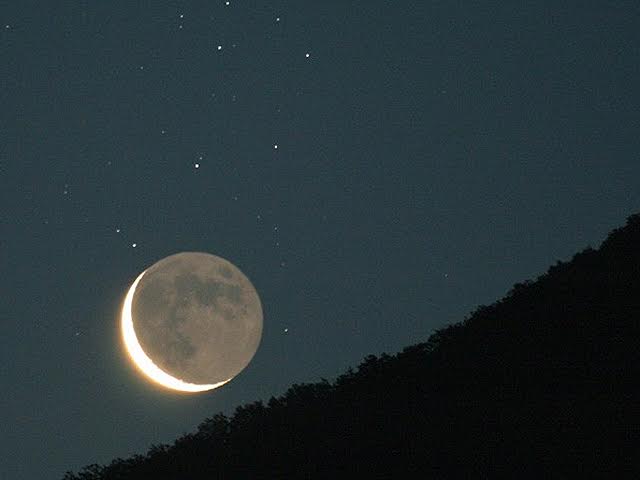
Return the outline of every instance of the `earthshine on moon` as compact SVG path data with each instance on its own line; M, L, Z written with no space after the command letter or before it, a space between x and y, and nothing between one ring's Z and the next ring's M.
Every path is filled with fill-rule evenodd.
M185 252L166 257L142 272L130 287L123 304L121 323L123 341L131 359L146 376L164 387L185 392L199 392L217 388L228 382L247 366L257 349L261 339L263 319L261 303L256 291L247 277L236 267L226 260L210 254L197 252Z

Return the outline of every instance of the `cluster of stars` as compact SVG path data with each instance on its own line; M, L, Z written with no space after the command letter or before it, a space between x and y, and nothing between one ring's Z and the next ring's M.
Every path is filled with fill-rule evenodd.
M271 223L272 244L276 249L281 250L281 238L280 225L277 223ZM193 170L201 173L204 159L204 154L197 154L194 159L189 164ZM178 28L181 29L186 25L187 12L178 12ZM140 245L139 240L129 238L124 242L129 248L138 249ZM281 142L271 142L272 151L280 151L282 148ZM62 190L63 196L70 196L70 188L69 183L65 183ZM151 70L148 65L138 64L137 66L138 70L146 73L147 70ZM255 220L261 224L264 220L263 213L256 213ZM123 236L123 230L120 225L114 228L116 235ZM277 264L283 269L287 264L284 258L280 258ZM214 46L215 51L219 52L223 52L223 42ZM165 137L170 132L165 128L161 128L159 133ZM304 59L311 59L311 53L309 50L304 53ZM230 94L230 100L235 103L237 99L237 94ZM275 16L275 23L282 23L282 16ZM236 194L231 196L232 201L237 202L240 197ZM294 92L297 97L302 93L299 88ZM276 113L280 113L282 109L280 104L276 108ZM108 160L105 165L111 167L112 161ZM230 6L231 1L225 1L224 6ZM216 93L210 93L211 98L216 98ZM49 219L44 219L44 224L49 225ZM237 43L229 43L229 45L235 48ZM4 29L10 29L11 27L8 23ZM283 331L287 333L288 329Z

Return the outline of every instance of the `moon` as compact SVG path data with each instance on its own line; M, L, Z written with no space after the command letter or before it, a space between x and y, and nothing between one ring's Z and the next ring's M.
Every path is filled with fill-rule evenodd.
M250 280L234 265L221 257L201 252L182 252L162 259L138 275L124 299L121 318L122 339L130 358L143 374L158 384L169 389L185 392L200 392L215 389L229 382L249 364L260 343L263 325L263 314L260 299Z

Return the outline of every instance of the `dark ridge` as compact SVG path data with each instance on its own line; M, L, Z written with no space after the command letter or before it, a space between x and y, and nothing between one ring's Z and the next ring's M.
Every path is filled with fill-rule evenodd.
M481 306L461 322L437 331L425 342L408 347L395 355L367 356L355 371L350 369L332 384L325 380L312 384L293 385L283 396L238 407L230 418L219 414L205 420L195 433L187 434L170 445L152 446L146 454L117 460L105 466L89 465L78 473L66 473L64 480L263 478L332 478L353 477L388 478L640 478L640 410L638 382L640 378L640 214L629 216L626 226L613 231L597 250L587 248L567 262L558 262L536 280L516 284L504 298L489 306Z

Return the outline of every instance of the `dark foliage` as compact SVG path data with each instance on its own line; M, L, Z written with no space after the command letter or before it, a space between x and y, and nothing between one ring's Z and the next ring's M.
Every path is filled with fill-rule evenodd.
M482 306L458 324L437 331L424 343L408 347L395 355L367 356L356 371L350 370L335 381L292 386L283 396L238 407L230 419L220 413L204 421L195 433L183 436L170 445L153 446L145 455L115 460L107 466L90 465L78 473L67 473L65 480L264 478L338 478L355 475L378 478L514 478L637 477L640 454L640 409L638 384L640 377L640 215L629 216L627 226L613 231L598 250L587 249L575 255L570 262L559 262L536 280L515 285L506 297L489 306Z

